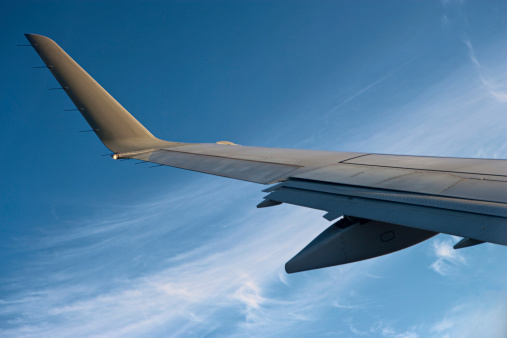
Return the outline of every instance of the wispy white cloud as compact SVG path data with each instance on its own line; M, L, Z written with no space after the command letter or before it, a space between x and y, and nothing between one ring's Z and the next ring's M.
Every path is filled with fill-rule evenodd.
M347 140L345 149L351 151L421 155L475 157L479 151L483 157L496 157L503 158L507 157L505 150L507 145L507 139L504 135L504 126L507 120L505 103L494 99L488 91L483 90L483 85L475 75L476 70L468 65L463 65L447 76L439 79L432 85L422 91L410 103L379 111L382 116L378 123L371 122L367 125L361 126L361 133L355 129L343 132L340 137ZM499 73L503 73L505 69L505 64L495 64L494 68ZM330 147L337 146L329 142Z
M436 256L436 260L431 264L430 268L434 271L443 276L447 276L455 272L458 267L466 264L466 260L464 256L460 251L453 248L454 241L447 239L434 239L432 243L434 255Z
M362 331L358 329L350 322L349 324L349 328L350 332L357 336L365 336L369 335L369 332L367 331Z
M477 51L471 40L468 36L467 32L470 26L466 18L467 17L461 8L456 11L458 12L457 21L459 21L455 28L459 31L460 40L466 47L469 59L473 64L482 85L482 90L485 90L491 97L500 102L505 103L507 102L507 84L505 79L507 75L504 69L496 69L492 71L488 68L487 63L480 61ZM454 11L450 11L441 17L441 24L443 28L447 28L451 27L451 21L447 14L452 15ZM443 1L444 7L451 3L461 4L463 1ZM494 55L500 53L505 53L501 49L500 52L491 50L487 53Z
M507 294L503 291L476 294L472 297L468 297L466 301L454 306L444 314L444 317L431 326L429 331L432 336L441 337L503 337L507 336L507 321L504 319L507 318Z
M436 323L431 327L430 331L440 333L449 329L453 327L454 326L454 322L448 318L447 317Z
M482 68L482 66L478 61L477 59L475 50L470 40L466 39L462 39L463 43L467 46L468 52L468 54L470 59L476 67L481 68Z
M335 112L363 94L392 76L397 72L409 64L412 61L407 61L402 64L394 69L384 76L371 83L360 89L345 99L339 104L332 108L330 112L332 113Z
M329 305L353 281L362 275L356 267L346 267L332 271L340 278L340 286L336 285L333 277L313 280L310 287L290 281L290 276L282 276L284 263L320 231L325 227L326 221L320 218L320 212L284 206L268 210L258 210L252 207L259 194L255 185L250 189L237 189L244 183L234 183L226 189L210 177L211 183L204 185L200 182L181 191L172 191L170 195L134 205L121 217L100 215L90 219L85 219L70 229L49 234L33 246L38 254L34 267L23 272L24 284L15 286L11 296L3 299L0 316L7 319L0 329L1 336L60 336L91 335L112 337L117 336L163 335L166 331L173 335L204 334L215 331L241 335L275 334L291 329L291 325L314 319L319 307ZM117 249L124 247L134 250L139 243L156 243L157 238L167 242L167 251L160 251L154 246L137 255L121 254ZM207 217L214 219L224 214L222 208L230 210L230 216L207 228L192 223ZM188 238L177 233L187 231L204 234L206 239L184 244L178 243L178 238ZM157 264L132 275L129 265L144 258ZM218 211L214 208L219 185L220 193L233 198L221 202ZM108 270L114 270L114 281L99 277L108 274ZM219 318L229 318L228 323L222 325ZM86 261L93 262L79 268L78 265ZM209 208L198 208L209 203ZM276 288L282 295L272 292ZM171 252L175 255L166 259Z
M404 331L400 331L396 330L392 324L381 321L377 321L370 329L370 333L378 334L383 337L396 338L417 338L420 336L415 332L415 328L410 328Z
M377 85L384 81L392 75L394 73L390 73L386 75L364 87L345 99L339 104L332 109L331 112L333 112L341 108L350 102Z
M487 70L484 65L478 61L476 51L470 39L464 38L462 40L466 46L468 51L469 58L476 68L478 74L482 84L489 94L497 100L504 103L507 102L507 88L505 85L505 80L498 81L487 74Z
M418 338L419 336L420 327L412 326L401 330L396 327L396 321L376 320L371 324L369 323L367 328L359 329L357 328L357 324L353 323L352 319L350 317L347 321L349 330L352 334L359 337L363 336L367 336L394 338Z
M378 301L374 299L369 299L351 292L348 295L338 298L332 302L331 301L331 306L339 309L356 310L363 310L375 308L379 307ZM369 277L365 275L364 277Z
M444 28L448 28L450 25L450 21L447 15L443 14L445 15L442 15L441 20L441 26Z

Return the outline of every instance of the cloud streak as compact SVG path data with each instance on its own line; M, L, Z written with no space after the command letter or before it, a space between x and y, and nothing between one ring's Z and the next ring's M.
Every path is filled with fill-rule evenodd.
M452 274L461 266L466 265L466 260L464 256L460 250L455 250L453 247L453 241L447 239L443 240L439 239L434 239L432 243L434 255L436 256L436 260L431 264L430 268L437 273L443 276L448 276Z
M496 337L505 337L507 334L507 323L505 319L507 315L507 294L503 291L498 292L490 292L479 295L475 295L473 298L455 305L446 312L443 318L430 327L429 332L431 336L440 337L475 337L479 336Z
M364 87L353 94L347 98L339 104L332 108L330 112L332 113L337 111L341 108L357 98L366 92L383 82L392 76L400 70L409 64L412 61L407 61L401 65L384 76Z
M30 268L23 272L26 282L13 290L12 296L3 298L0 316L5 319L0 332L2 336L90 336L187 335L191 332L201 336L215 331L230 334L274 334L290 329L293 324L310 319L327 296L330 301L352 281L362 275L355 267L334 270L341 279L340 288L333 284L333 278L322 279L308 288L303 284L280 280L279 276L286 260L320 231L327 221L319 220L319 212L283 206L275 210L260 211L246 206L260 194L254 189L237 189L245 183L235 182L219 193L230 196L243 195L225 202L223 208L236 211L218 226L207 230L191 223L197 219L220 217L222 210L205 209L185 220L188 211L216 200L217 179L211 179L212 183L205 185L197 184L182 191L175 191L163 198L140 203L131 207L129 212L119 219L102 215L94 219L82 220L80 225L58 234L50 234L34 246L39 256L33 264L41 268ZM129 268L133 261L142 261L147 254L118 256L117 250L121 247L136 248L135 239L143 243L156 243L157 237L167 242L167 247L175 245L174 256L168 257L168 251L158 251L154 245L155 256L147 260L161 262L153 268L142 269L143 273L131 275ZM177 233L183 231L202 231L209 240L196 242L195 247L179 246ZM161 220L173 217L174 208L178 208L181 216L165 225ZM91 270L83 271L82 261L93 261ZM115 270L115 280L107 280L107 270ZM227 325L219 324L222 317L233 317ZM283 296L269 291L274 288L281 288ZM175 195L184 203L172 204ZM46 281L41 288L39 277Z
M505 88L505 84L494 79L490 76L486 74L487 70L478 60L475 49L472 43L469 39L463 38L462 41L466 45L468 52L469 58L476 68L478 74L480 79L483 86L487 91L490 95L500 102L505 103L507 102L507 88Z

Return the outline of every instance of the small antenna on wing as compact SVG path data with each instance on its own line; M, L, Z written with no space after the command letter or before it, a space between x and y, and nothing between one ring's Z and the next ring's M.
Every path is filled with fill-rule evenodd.
M53 65L48 65L50 66L35 66L31 68L36 68L41 69L46 68L50 69L53 68Z
M66 86L67 87L58 87L50 88L47 90L67 90L70 88Z

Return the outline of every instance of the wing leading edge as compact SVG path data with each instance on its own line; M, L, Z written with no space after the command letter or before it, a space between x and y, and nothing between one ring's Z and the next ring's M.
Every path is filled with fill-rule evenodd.
M134 159L262 184L279 183L265 191L269 193L259 207L288 203L326 211L324 217L329 220L339 219L285 265L288 273L348 263L390 253L420 242L440 232L464 237L458 248L485 242L507 245L507 160L404 156L360 153L302 150L239 146L226 141L209 144L171 142L156 138L52 40L41 35L25 34L28 40L99 138L114 154L114 159Z

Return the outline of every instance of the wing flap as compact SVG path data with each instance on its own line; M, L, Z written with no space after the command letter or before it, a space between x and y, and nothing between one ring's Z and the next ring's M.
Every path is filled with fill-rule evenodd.
M497 204L486 207L477 205L473 212L460 210L456 201L431 201L425 204L421 202L426 196L422 195L412 202L408 199L403 201L398 198L390 198L389 194L396 196L396 192L371 190L373 194L361 196L354 191L357 187L340 186L341 192L332 192L314 189L302 183L299 187L287 186L285 181L279 188L269 194L265 198L273 201L292 204L327 211L328 213L345 215L387 223L396 224L429 231L438 232L499 244L507 245L507 219L505 215L505 205ZM384 194L384 199L379 197Z
M453 197L476 200L503 203L507 203L507 182L498 180L486 175L480 177L468 174L417 169L412 169L339 163L339 164L322 167L307 172L295 173L292 177L308 180L376 188L389 190L411 192L431 195ZM507 161L496 160L497 164L507 164ZM491 161L487 160L474 159L477 163Z
M346 185L317 182L295 179L291 179L282 183L274 189L265 192L277 191L280 188L290 188L308 191L313 191L331 194L338 195L384 201L410 205L417 205L440 209L459 211L470 213L482 214L507 218L507 207L504 203L489 202L431 195L417 193L396 191L383 189L373 189L369 187L352 186Z

